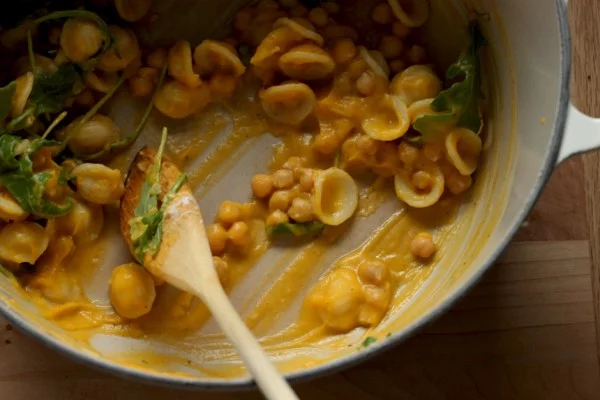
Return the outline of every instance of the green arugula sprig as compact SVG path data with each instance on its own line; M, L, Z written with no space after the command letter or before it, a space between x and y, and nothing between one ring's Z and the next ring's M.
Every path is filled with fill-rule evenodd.
M17 201L24 210L38 217L47 218L65 215L71 210L73 200L69 199L63 204L58 204L46 198L45 189L48 182L52 176L51 172L46 171L34 173L31 156L44 147L51 147L60 146L60 142L38 138L31 140L12 135L1 135L0 140L0 183Z
M129 221L130 233L134 255L136 259L140 264L144 265L144 259L146 255L154 256L159 250L163 232L163 223L165 210L187 178L186 174L181 174L173 185L162 199L160 198L161 190L161 184L160 179L161 175L162 159L167 137L167 128L163 128L161 140L159 148L154 158L153 163L142 185L139 202L135 210L134 215Z
M434 140L438 135L439 131L438 127L456 122L456 126L467 128L479 134L482 126L480 107L480 100L483 96L481 90L481 63L479 55L481 48L487 43L476 21L469 23L470 43L466 50L462 53L456 62L450 65L446 73L446 81L452 83L450 87L440 93L431 104L431 108L436 114L425 115L414 121L413 128L421 134L419 141L427 141Z
M324 230L325 226L322 222L316 221L310 221L312 222L298 223L288 223L290 222L276 224L272 226L266 228L268 236L291 235L298 237L309 235L315 235L320 233Z

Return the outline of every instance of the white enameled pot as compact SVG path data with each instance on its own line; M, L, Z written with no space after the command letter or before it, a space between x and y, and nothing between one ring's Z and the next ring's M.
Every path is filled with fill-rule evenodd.
M290 359L301 353L308 364L325 354L330 361L288 371L291 380L310 378L354 364L397 344L444 311L476 281L498 257L525 218L555 166L567 157L600 146L600 121L583 115L569 103L570 48L566 6L563 0L469 0L461 1L431 0L433 11L428 27L429 42L439 44L438 57L444 63L457 54L469 13L475 11L485 14L482 24L490 45L488 65L489 99L489 119L484 164L478 173L472 201L460 213L461 226L454 251L448 253L411 301L393 310L378 331L391 333L390 337L359 352L354 348L328 348L326 344L318 351L298 350L279 355ZM137 367L119 362L116 357L134 349L158 353L185 352L185 348L171 348L156 341L116 338L109 335L94 335L88 348L45 319L20 291L0 277L0 307L4 315L19 327L59 351L88 364L119 375L167 385L198 388L226 389L251 385L248 376L234 379L212 377L188 370L186 364ZM273 144L273 138L254 143L256 150L247 152L223 180L227 185L217 182L214 188L205 190L199 199L205 213L212 215L224 191L241 199L248 196L247 190L236 193L236 187L246 187L258 158ZM230 2L226 5L200 0L180 18L181 24L174 26L168 16L168 2L161 3L163 21L167 20L167 30L175 37L184 32L191 38L202 38L204 25L196 23L199 14L221 26L239 2ZM257 276L251 276L243 289L262 284ZM98 296L98 302L106 301L104 292L91 290L90 297ZM197 364L204 362L201 355L190 353L188 359ZM335 254L349 250L353 244L350 234L346 248L331 250ZM105 274L96 278L105 289L107 278ZM263 264L258 265L256 274L264 273ZM186 370L190 375L172 374ZM234 290L233 300L241 301ZM372 228L365 224L363 231Z

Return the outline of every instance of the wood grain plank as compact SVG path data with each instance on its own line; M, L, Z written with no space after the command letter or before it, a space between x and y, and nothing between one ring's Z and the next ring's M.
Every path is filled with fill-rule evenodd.
M573 39L573 62L572 81L573 85L572 96L574 104L582 111L592 116L600 117L600 75L597 70L600 62L600 7L596 0L578 0L569 2L570 22ZM596 151L582 156L584 171L584 183L586 206L587 222L590 235L592 279L597 336L600 344L600 154Z
M338 374L296 386L302 399L364 399L368 400L395 399L596 399L600 393L600 370L596 356L597 348L592 296L589 246L587 241L513 243L499 262L482 281L451 310L422 333L377 358ZM151 387L130 382L75 364L16 331L3 329L0 333L1 352L4 362L0 363L0 392L7 398L50 399L199 399L199 394ZM202 399L259 399L258 393L240 394L201 394Z

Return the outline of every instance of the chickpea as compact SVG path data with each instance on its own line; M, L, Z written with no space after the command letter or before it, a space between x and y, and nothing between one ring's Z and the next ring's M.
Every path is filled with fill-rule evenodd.
M81 124L81 117L72 122L67 129L68 141L68 146L71 151L78 155L90 155L106 149L107 148L122 137L121 132L111 118L100 114L96 114L86 122Z
M314 186L314 171L310 169L303 168L298 170L298 174L299 187L301 191L306 192L311 192Z
M132 96L139 97L144 97L150 95L158 81L159 77L159 72L157 69L149 67L143 67L138 71L136 75L129 79L129 89Z
M435 253L436 249L432 236L427 232L419 232L413 239L410 245L410 250L414 257L425 259L429 258Z
M345 64L349 62L356 57L357 51L356 47L352 39L344 38L337 41L336 42L332 50L332 56L336 64Z
M367 155L373 156L376 154L378 147L377 141L376 141L367 135L360 135L356 140L356 145L360 152Z
M148 66L154 68L158 70L162 70L166 64L168 59L168 51L164 48L159 48L148 54L147 58L147 62Z
M372 20L379 24L385 25L391 23L394 17L391 7L386 3L380 3L374 7L372 14Z
M323 8L330 14L335 14L339 13L340 9L340 7L337 3L333 2L325 2L320 6Z
M254 196L261 199L268 197L272 193L273 189L273 180L272 176L264 174L258 174L253 177L251 182L251 186Z
M272 176L273 180L273 184L276 189L287 189L291 188L294 184L294 174L291 170L285 169L281 169L274 172Z
M140 50L137 38L131 30L125 29L114 25L110 25L109 30L113 38L113 46L103 53L99 61L98 68L105 71L110 72L119 71L124 69L139 56Z
M280 0L279 2L282 7L287 8L292 8L298 5L299 4L298 0Z
M405 25L400 21L395 21L392 26L392 33L402 39L404 39L410 34L411 30L411 28L410 28Z
M251 26L252 20L252 14L249 9L244 9L237 12L234 17L234 26L236 30L242 31L246 31Z
M394 59L399 57L402 53L403 47L403 43L401 39L396 36L391 35L387 35L382 37L378 47L378 49L383 55L387 59Z
M78 106L86 108L90 108L95 104L95 100L94 95L92 90L88 88L86 88L80 93L75 97L75 102Z
M292 204L288 211L289 217L295 221L300 222L307 222L313 220L314 216L312 202L309 200L298 197L292 201Z
M358 79L362 74L364 72L369 69L368 65L364 59L364 58L360 57L353 60L348 66L347 70L348 76L352 79Z
M442 155L443 149L443 147L441 143L426 143L423 147L423 153L426 158L431 161L435 162L439 161Z
M216 255L220 255L225 251L227 243L228 238L226 229L221 224L217 223L212 225L208 226L207 230L207 236L211 250L212 254Z
M406 64L403 60L397 59L399 60L394 60L390 61L389 66L392 73L395 74L399 73L405 69L406 68Z
M371 70L367 70L362 73L356 82L356 87L359 93L364 96L369 96L375 93L376 87L376 78L374 72Z
M54 229L57 234L61 236L67 236L72 237L76 244L83 243L87 243L95 240L99 237L104 225L104 216L102 206L88 203L82 200L75 200L70 212L63 216L53 219Z
M469 189L472 185L473 181L471 176L464 176L456 171L453 171L445 177L445 184L452 194L459 194L464 192Z
M286 212L290 206L291 200L291 193L286 190L279 190L274 192L269 201L269 210L271 211L280 210Z
M49 236L44 227L36 223L27 221L21 222L13 222L3 227L0 231L0 259L8 263L12 263L16 264L25 263L34 264L38 259L47 249L49 242Z
M119 265L113 270L109 284L109 291L111 304L117 313L124 318L135 319L140 317L150 312L156 296L155 284L151 274L138 264L134 263Z
M419 190L425 190L431 188L433 181L432 175L425 171L416 171L412 176L412 183L415 188Z
M65 57L73 62L80 63L87 60L99 52L103 43L106 39L103 32L96 23L91 20L83 18L70 18L64 23L60 37L60 43L61 49Z
M271 226L276 225L281 223L285 223L289 222L289 219L288 214L280 210L276 210L270 214L267 218L266 220L266 224L267 226Z
M377 260L363 262L358 268L358 275L363 282L369 284L380 286L389 281L390 276L390 272L388 267L382 262Z
M94 204L109 204L118 202L124 191L124 189L120 170L110 168L101 164L85 163L76 167L73 171L73 176L76 178L77 192L82 198Z
M309 11L308 17L309 21L317 27L323 27L327 25L329 20L328 14L326 10L320 7L316 7Z
M117 11L119 15L122 19L128 22L136 22L142 19L149 11L152 5L152 0L115 0L115 6Z
M241 221L237 221L230 228L227 233L229 239L234 246L242 247L248 245L251 239L249 227L245 222Z
M216 272L222 285L225 285L229 279L229 268L228 264L225 260L220 257L213 256L212 258L214 267Z
M409 64L422 64L426 61L427 57L426 50L422 47L417 45L413 45L406 53L405 57Z
M239 203L231 201L225 201L220 204L217 214L216 220L226 225L230 225L241 219L241 206Z
M401 162L402 162L407 166L412 166L417 160L419 156L419 149L416 147L405 141L401 141L398 147L398 156Z
M287 169L292 171L296 171L297 169L302 167L305 165L306 161L304 158L296 156L291 156L282 166L282 168Z
M301 5L297 5L299 6L293 7L290 11L290 16L296 18L298 18L306 16L308 13L308 9L305 7Z

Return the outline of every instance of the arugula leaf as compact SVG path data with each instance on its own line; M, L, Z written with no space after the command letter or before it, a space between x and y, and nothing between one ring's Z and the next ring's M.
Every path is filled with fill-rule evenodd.
M55 113L61 111L64 107L65 101L74 96L83 88L83 84L79 69L75 64L69 63L60 66L56 72L52 73L41 71L36 74L32 90L29 99L34 105L36 115Z
M49 172L42 172L28 176L19 172L13 172L0 176L0 181L7 190L19 203L24 210L39 217L48 218L60 216L67 214L71 209L73 204L70 198L64 205L60 205L45 198L44 191L47 183L51 176Z
M325 224L321 222L317 221L310 221L312 222L300 223L281 223L266 228L268 236L287 235L291 234L297 237L308 235L312 235L320 233L325 228Z
M162 238L163 228L163 219L165 210L187 178L186 174L181 174L169 190L160 201L159 196L161 191L160 174L161 176L162 158L167 137L167 129L163 127L163 132L160 145L151 167L142 185L139 201L134 212L134 216L128 221L130 228L130 234L134 255L136 259L140 264L144 265L144 258L147 254L153 256L159 250Z
M12 104L12 98L15 92L16 88L16 82L12 81L7 85L1 88L0 89L0 121L4 121L8 116L10 112Z
M15 169L19 166L19 162L15 155L15 148L17 144L21 142L22 139L19 137L11 135L2 135L0 138L0 171L3 171Z
M362 342L360 347L365 348L369 347L369 346L377 341L377 338L376 338L372 336L369 336Z
M480 131L482 124L479 105L480 98L483 97L481 90L481 62L479 56L480 49L487 44L485 39L476 21L470 21L469 28L471 38L469 46L449 68L446 73L446 81L452 83L450 87L440 93L431 104L431 108L438 114L426 115L417 119L413 124L413 128L421 133L425 138L436 134L429 129L437 123L456 120L456 126L467 128L477 133Z

